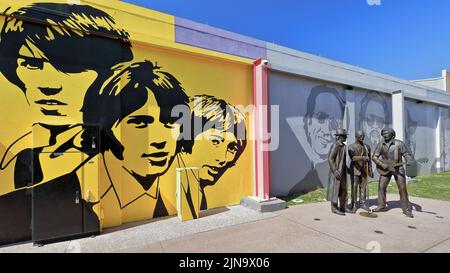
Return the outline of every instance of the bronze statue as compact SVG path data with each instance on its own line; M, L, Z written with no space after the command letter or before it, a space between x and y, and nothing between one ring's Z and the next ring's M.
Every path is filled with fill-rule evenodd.
M346 140L348 135L345 129L338 129L335 134L336 140L332 145L329 152L328 157L328 162L330 167L331 173L331 177L327 193L327 200L331 202L331 212L340 215L345 215L346 210L347 194L347 176L346 153L346 146L344 143Z
M356 142L348 146L348 154L351 160L349 172L350 172L351 184L351 210L354 214L358 207L358 205L369 212L369 207L367 202L368 194L368 176L374 177L372 169L371 158L371 151L370 146L364 143L365 135L363 131L359 131L355 133ZM358 200L358 194L359 196L359 203Z
M408 148L403 141L395 139L395 131L390 128L384 128L381 132L383 139L378 145L373 154L373 160L377 166L377 170L380 175L378 191L378 205L374 212L382 211L386 209L386 190L392 176L394 176L398 187L402 209L404 214L408 217L413 217L408 198L406 183L405 169L403 166L409 162L413 162L414 159ZM404 157L407 162L402 162Z

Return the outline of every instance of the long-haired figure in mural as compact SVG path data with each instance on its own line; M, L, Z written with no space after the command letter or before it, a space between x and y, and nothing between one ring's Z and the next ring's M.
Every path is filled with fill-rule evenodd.
M200 205L200 209L204 210L208 209L207 197L204 189L209 186L214 186L226 171L230 168L234 166L241 155L244 151L247 143L246 136L246 129L245 116L234 106L221 99L216 98L208 95L195 95L190 98L190 105L192 116L191 140L187 140L188 145L178 157L178 165L182 167L199 167L198 173L193 172L194 177L198 181L201 198ZM201 128L197 127L201 124Z
M33 191L34 224L38 224L40 230L56 230L55 226L65 225L70 226L69 219L72 212L78 211L82 191L76 171L95 154L95 142L83 147L81 140L82 108L90 104L95 104L89 97L98 92L104 81L112 75L114 66L132 59L131 45L126 32L117 27L113 18L105 12L89 6L52 3L37 3L19 9L8 15L0 35L0 71L7 79L21 90L29 104L29 112L23 114L33 116L34 124L31 131L17 139L0 158L0 172L13 167L13 177L6 179L0 187L10 187L13 191L0 197L0 209L2 217L0 230L5 231L10 241L26 239L31 236L30 224L31 218L30 192ZM84 217L91 217L98 230L98 218L88 205ZM45 208L44 219L39 223L41 209ZM77 153L80 157L71 157L68 153ZM90 141L97 142L97 138Z
M307 100L307 108L303 120L303 124L304 134L298 134L305 138L300 142L304 150L308 156L311 163L311 169L302 180L298 182L289 192L289 194L294 194L299 192L306 188L310 189L322 187L327 187L329 182L330 174L328 169L327 158L330 148L334 141L333 134L337 129L342 129L345 115L345 100L341 94L337 89L323 85L312 88Z
M162 195L160 194L159 179L169 168L177 154L181 151L182 143L179 139L181 125L176 122L180 117L172 117L172 108L181 105L188 107L188 97L180 83L173 75L164 71L149 61L132 64L111 78L97 95L96 104L88 108L83 108L85 125L94 124L101 124L102 138L101 146L106 174L101 183L102 198L100 203L107 219L120 219L124 214L126 221L147 219L168 215ZM90 139L89 130L85 130L83 138Z
M406 127L405 132L406 130L405 139L405 144L408 145L409 149L414 157L415 155L416 157L416 132L418 124L418 122L414 120L413 119L409 109L406 109L406 117L407 115L406 123Z
M359 114L359 130L363 131L367 137L368 144L373 151L381 140L381 130L390 124L390 118L389 106L385 97L376 92L368 92L366 96L365 95L361 101L361 104Z

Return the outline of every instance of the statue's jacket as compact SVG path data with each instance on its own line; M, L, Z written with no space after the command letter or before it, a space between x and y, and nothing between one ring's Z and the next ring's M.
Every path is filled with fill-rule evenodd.
M330 184L328 188L327 196L327 200L334 202L337 202L341 186L342 187L346 187L347 181L347 177L346 154L346 144L341 144L336 142L332 144L328 157L328 163L329 161L331 175ZM341 174L341 178L339 181L334 175L335 171L339 170Z

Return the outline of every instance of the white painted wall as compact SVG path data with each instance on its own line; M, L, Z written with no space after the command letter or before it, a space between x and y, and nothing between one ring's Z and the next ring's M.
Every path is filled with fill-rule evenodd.
M414 80L413 83L421 84L425 86L443 90L444 91L448 90L447 89L447 79L443 78L437 78L433 79Z

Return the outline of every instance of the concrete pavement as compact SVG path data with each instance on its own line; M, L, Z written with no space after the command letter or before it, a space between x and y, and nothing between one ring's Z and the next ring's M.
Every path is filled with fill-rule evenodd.
M359 213L340 216L331 213L327 202L294 206L275 213L260 213L241 206L237 206L210 211L197 221L181 222L175 217L128 225L115 229L106 230L104 234L93 238L88 238L38 247L34 247L29 243L0 248L0 252L167 252L232 252L247 253L270 252L343 252L347 253L360 252L450 252L450 202L439 201L420 198L411 198L415 218L408 218L402 215L397 195L388 195L389 210L378 214L378 218L364 218Z

